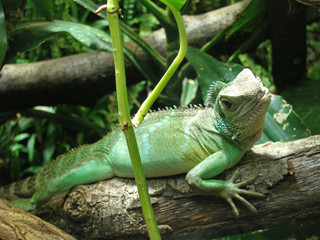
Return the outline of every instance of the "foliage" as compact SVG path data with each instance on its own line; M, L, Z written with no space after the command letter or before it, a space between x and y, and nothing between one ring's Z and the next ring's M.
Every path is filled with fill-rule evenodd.
M12 120L0 126L0 148L1 164L3 172L1 175L6 177L1 179L2 182L16 181L27 174L38 172L42 166L49 162L52 158L69 150L73 147L89 142L92 142L106 133L112 126L114 127L117 119L116 102L112 97L107 96L98 101L95 106L90 108L81 106L77 107L71 107L66 105L62 105L57 107L43 107L21 112L25 117L19 114ZM105 109L101 106L109 106L109 109ZM4 169L10 169L6 172Z
M42 42L49 38L53 37L57 33L67 33L75 39L82 43L89 48L107 51L111 51L112 49L110 36L103 31L89 26L84 27L83 24L65 21L55 20L53 21L35 21L19 24L16 29L14 35L14 39L11 43L11 47L7 52L7 58L10 59L15 56L20 52L27 51L32 49L36 47Z
M284 98L288 100L293 106L298 115L302 118L309 128L313 134L320 134L320 129L319 125L320 117L320 107L319 109L320 101L319 93L320 83L320 49L319 38L320 26L319 22L315 22L307 26L307 46L308 44L307 53L307 79L310 81L305 81L300 84L299 87L288 86L288 87L283 93Z
M140 1L136 0L126 0L124 1L123 2L123 12L126 13L126 17L124 18L124 22L129 26L133 28L137 28L137 29L139 36L145 36L151 33L156 28L160 27L159 22L155 16L149 12L148 11L147 9Z
M0 63L26 63L55 58L97 49L111 51L108 33L108 22L105 14L96 15L92 13L99 4L104 4L105 0L92 1L88 0L28 0L26 6L21 6L21 0L0 0ZM0 126L0 184L6 183L36 172L51 159L75 146L86 143L93 142L117 124L117 106L114 93L105 96L92 107L62 105L53 107L37 108L9 114L16 117ZM264 5L265 1L253 0L247 9L243 12L239 21L224 31L202 48L202 52L189 48L188 53L188 63L180 69L179 74L175 74L165 92L159 100L158 106L198 104L206 97L206 91L211 83L216 80L225 80L224 74L228 73L231 80L242 67L233 62L249 67L259 76L272 92L276 91L272 78L270 41L261 41L267 32L268 23ZM158 69L151 69L128 49L125 49L125 55L143 74L146 80L131 88L129 92L130 109L137 109L140 99L139 94L148 94L143 89L153 87L175 55L177 44L177 31L164 6L158 1L153 2L138 0L122 0L120 3L126 17L121 25L125 41L133 40L148 54ZM283 95L293 106L313 133L320 133L319 120L319 97L318 90L320 49L318 40L319 22L308 26L308 76L313 82L305 83L299 88L288 88ZM287 140L309 135L303 123L294 113L291 107L280 98L276 98L275 109L270 113L266 123L269 138ZM216 57L224 62L230 61L225 65L204 53L218 42L245 32L249 32L248 38L231 54ZM160 27L165 27L169 33L167 46L168 52L167 59L150 47L141 37ZM235 2L219 0L190 1L189 5L182 10L188 13L201 13L202 9L209 10ZM291 117L281 121L274 121L277 112ZM299 135L293 136L292 130L297 127L303 127ZM287 125L291 125L290 133L286 135ZM284 133L284 139L276 135L280 132ZM237 70L229 72L229 65Z

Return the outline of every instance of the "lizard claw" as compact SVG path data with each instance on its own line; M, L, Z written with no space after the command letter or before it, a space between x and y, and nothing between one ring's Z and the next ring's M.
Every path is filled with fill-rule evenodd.
M239 200L248 208L254 213L256 214L257 212L256 208L249 202L244 198L238 194L235 194L235 198L237 198Z
M248 201L239 194L244 194L249 196L258 197L264 197L265 195L261 193L256 192L243 189L239 188L247 185L253 182L257 177L252 177L246 180L236 183L235 182L239 176L239 172L237 169L229 180L228 179L229 184L232 184L232 190L227 197L224 197L225 199L230 205L235 216L237 217L239 216L239 212L237 208L233 202L232 198L236 198L237 199L241 202L254 213L256 214L257 212L256 208Z
M230 205L234 214L238 219L239 215L239 212L233 201L231 197L227 197L229 198L225 198L225 199Z

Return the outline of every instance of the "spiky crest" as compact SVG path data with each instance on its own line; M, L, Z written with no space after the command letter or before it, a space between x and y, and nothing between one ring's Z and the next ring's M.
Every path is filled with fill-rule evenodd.
M200 109L204 109L209 107L213 107L213 104L209 103L207 104L190 104L186 106L179 106L173 105L173 107L171 107L159 108L154 110L150 109L148 113L148 114L152 114L160 112L164 112L179 111L189 110Z
M215 82L213 82L210 86L207 92L207 95L204 101L205 104L214 103L216 99L216 98L221 90L227 86L227 84L219 81Z

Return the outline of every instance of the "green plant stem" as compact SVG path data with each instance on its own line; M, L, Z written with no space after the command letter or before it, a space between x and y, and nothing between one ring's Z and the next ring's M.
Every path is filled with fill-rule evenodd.
M168 5L172 12L176 21L178 28L180 39L180 46L178 54L159 82L153 90L147 99L145 100L132 121L134 126L138 126L143 120L144 117L147 113L151 107L154 102L160 94L184 58L187 48L187 38L185 29L181 14L180 13L177 9Z
M161 237L156 222L151 203L142 167L142 165L136 140L131 120L127 98L127 93L125 72L124 59L122 47L122 42L118 17L119 9L118 0L109 0L108 4L99 9L105 8L107 12L111 37L112 41L114 56L114 60L116 80L116 88L120 122L121 129L123 130L127 142L128 148L132 163L133 169L143 213L150 239L161 239Z

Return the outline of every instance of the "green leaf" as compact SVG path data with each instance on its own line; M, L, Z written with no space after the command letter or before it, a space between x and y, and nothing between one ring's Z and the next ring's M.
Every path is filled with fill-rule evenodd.
M185 78L182 83L182 91L180 99L180 105L182 106L186 106L188 105L195 99L197 92L199 84L200 83L196 80L189 79Z
M89 0L74 0L75 2L88 10L92 12L94 12L98 9L99 5ZM107 19L107 15L105 11L101 11L103 12L99 13L99 16L105 19L106 21Z
M228 62L231 62L238 58L239 54L243 53L244 52L248 49L253 47L259 44L261 40L267 38L268 33L269 23L268 19L265 18L258 26L257 24L253 31L250 35L240 46L233 54L229 57Z
M276 142L277 141L281 141L285 142L308 137L311 136L311 132L309 130L293 110L292 106L285 101L281 96L277 96L273 95L266 117L263 134L260 139L256 144L261 144L270 141Z
M306 81L299 83L299 87L293 86L285 90L281 95L293 106L295 110L307 125L313 134L320 134L320 107L319 109L320 103L319 93L320 85L320 81Z
M56 126L52 123L51 122L48 126L46 136L45 143L45 147L42 154L43 160L43 164L48 164L51 160L55 151L56 147L56 141L55 143L56 135Z
M27 145L28 157L29 162L32 163L32 162L34 158L35 146L36 134L32 134L28 141Z
M195 70L197 74L197 78L201 87L202 95L204 102L207 102L207 92L213 82L220 81L226 83L232 81L239 72L245 68L241 65L232 63L228 64L223 63L218 61L209 55L203 52L198 49L188 46L186 57L189 62Z
M21 172L21 176L24 176L22 175L29 173L36 174L44 167L42 166L31 166L25 169Z
M95 49L107 51L112 51L111 39L109 35L103 31L94 28L83 24L76 23L56 20L51 22L43 21L45 22L31 22L20 24L17 27L14 33L14 40L8 53L8 59L14 57L17 53L26 51L32 49L36 47L56 34L60 32L69 34L71 35L80 42L90 48Z
M159 0L163 3L168 6L176 8L178 10L180 10L184 4L185 4L186 0Z
M53 18L54 13L52 0L30 0L33 2L35 9L36 10L38 15L45 18L47 20L52 20Z
M25 131L29 128L32 128L33 127L35 123L34 124L34 119L25 117L24 118L20 118L18 122L20 132L24 132Z
M264 0L252 0L246 8L240 15L240 16L237 21L233 24L226 37L227 39L230 38L233 33L239 30L242 30L251 32L257 25L265 16L266 8L266 1Z
M56 147L54 142L52 141L47 141L45 147L43 151L42 158L43 156L43 163L44 165L49 163L53 157L54 152Z
M0 69L1 69L3 62L4 59L6 55L7 45L6 27L6 24L4 12L1 0L0 1L0 36Z
M30 134L28 133L21 133L17 135L16 135L13 140L15 142L19 142L25 140L25 139L30 137Z
M176 27L168 16L168 13L163 9L157 6L156 4L149 0L140 0L140 3L142 3L154 17L158 20L160 24L165 30L167 37L170 37L167 39L170 43L170 38L174 37L177 33L177 31ZM170 8L176 9L177 8L170 5Z
M35 109L25 110L20 113L37 118L44 118L61 123L64 127L76 130L93 131L97 132L100 136L102 136L106 134L106 129L105 129L94 123L90 121L74 116L69 116L65 114L59 113L53 113L42 108L41 110L39 109Z
M4 8L8 10L15 10L19 8L21 4L22 1L21 0L1 0L0 2L2 1L3 7Z
M266 116L264 129L262 137L256 144L260 144L269 141L290 141L311 136L310 132L304 124L293 111L292 106L285 102L282 97L274 96L273 97ZM216 81L229 82L235 79L237 75L244 67L236 64L226 64L218 61L197 49L189 47L187 52L186 57L197 73L197 78L201 87L203 99L206 100L206 94L211 84Z
M142 60L128 48L125 46L123 46L123 53L144 76L148 80L152 82L157 82L158 80L157 76L154 73L148 64L148 63Z
M25 150L25 145L21 144L14 144L10 146L10 151L14 152L14 154L17 158L19 154L19 153L21 150Z

